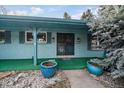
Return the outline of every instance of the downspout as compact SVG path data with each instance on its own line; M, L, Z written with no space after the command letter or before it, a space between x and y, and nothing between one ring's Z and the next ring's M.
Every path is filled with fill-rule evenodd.
M35 67L37 64L37 28L33 28L33 42L34 54L34 59L33 57L34 61L33 59L34 65Z

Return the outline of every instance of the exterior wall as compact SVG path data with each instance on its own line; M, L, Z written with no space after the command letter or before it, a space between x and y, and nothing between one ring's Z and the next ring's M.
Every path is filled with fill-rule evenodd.
M16 59L27 58L31 58L33 54L33 43L32 45L30 44L19 44L19 32L12 32L11 35L11 44L0 44L0 59Z
M19 32L11 32L11 44L0 44L0 59L29 59L33 57L33 43L31 44L26 44L28 43L23 44L19 44ZM103 55L104 51L88 51L87 48L87 33L85 32L75 32L69 31L65 33L75 33L75 55L70 57L103 57ZM55 40L50 43L46 44L38 44L38 58L55 58L60 57L56 55L57 51L56 53L57 48L56 45L57 38L56 34L57 32L52 31L52 37L55 37ZM79 42L77 42L77 37L81 39L81 41ZM59 32L62 33L64 32Z

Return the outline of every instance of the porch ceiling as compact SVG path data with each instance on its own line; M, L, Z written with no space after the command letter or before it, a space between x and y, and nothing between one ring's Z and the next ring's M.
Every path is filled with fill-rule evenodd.
M39 17L23 16L14 16L4 15L0 15L0 29L14 30L18 31L20 30L24 30L28 28L41 28L43 30L50 30L50 31L58 29L64 30L79 31L87 31L89 29L85 22L84 22L80 20L71 20L73 19L66 20L68 19L52 18Z

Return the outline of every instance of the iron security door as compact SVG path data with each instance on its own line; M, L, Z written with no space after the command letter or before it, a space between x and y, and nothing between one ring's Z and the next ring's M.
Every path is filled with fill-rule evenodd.
M74 33L57 33L57 55L74 55Z

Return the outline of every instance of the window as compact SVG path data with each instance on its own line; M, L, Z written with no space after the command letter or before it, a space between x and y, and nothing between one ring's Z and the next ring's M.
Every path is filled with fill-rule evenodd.
M28 43L32 43L33 41L33 33L28 31L26 32L25 33L25 42Z
M101 46L100 45L100 39L98 38L101 38L97 35L95 35L91 37L91 50L102 50Z
M41 43L47 43L47 33L45 32L39 32L37 36L38 42Z
M5 31L4 30L0 30L0 43L4 43L5 41Z
M40 43L47 43L47 33L45 32L38 32L37 37L37 41ZM29 31L28 31L26 32L25 33L25 42L28 43L33 43L33 33Z

